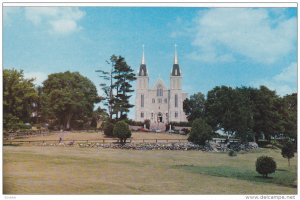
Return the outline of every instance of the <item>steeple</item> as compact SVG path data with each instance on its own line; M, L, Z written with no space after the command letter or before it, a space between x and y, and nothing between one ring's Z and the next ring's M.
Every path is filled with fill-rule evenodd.
M141 64L145 65L145 61L144 50L144 45L142 45L142 50L143 48L142 53L142 59Z
M178 62L177 50L176 46L177 47L176 43L174 46L175 46L174 61L173 67L171 75L174 76L181 76L181 74Z
M176 43L174 46L175 47L174 60L174 64L178 64L177 50L176 46L177 47Z
M145 62L144 48L144 44L142 47L142 58L140 67L139 72L139 74L137 75L142 76L148 76L147 70Z

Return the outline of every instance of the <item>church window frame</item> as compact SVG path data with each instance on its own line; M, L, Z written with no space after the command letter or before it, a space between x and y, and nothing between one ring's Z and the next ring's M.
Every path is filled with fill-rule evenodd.
M144 112L141 112L141 118L144 118Z
M152 103L155 103L155 98L152 98Z
M161 85L158 85L157 90L157 96L163 96L163 89Z
M175 107L178 107L178 94L175 94L174 102L175 100L174 104L175 102Z
M141 107L144 107L144 94L141 94Z
M176 110L175 114L175 118L178 118L178 112Z

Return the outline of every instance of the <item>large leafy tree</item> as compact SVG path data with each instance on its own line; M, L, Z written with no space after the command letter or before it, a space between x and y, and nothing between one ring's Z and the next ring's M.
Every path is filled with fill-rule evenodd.
M48 79L43 82L43 98L44 104L43 108L44 110L44 114L46 114L59 122L60 125L67 129L71 129L71 120L81 119L86 116L91 116L93 112L94 103L98 103L100 99L97 95L97 91L95 86L88 78L84 77L77 72L71 72L67 71L65 72L52 74L48 76Z
M256 134L256 138L257 137L261 134L265 134L266 138L270 140L270 137L283 132L284 130L282 118L281 118L279 110L282 109L282 103L280 99L276 94L275 91L270 90L266 87L265 86L261 86L258 90L254 90L253 94L252 95L252 99L254 106L253 117L254 123L253 130Z
M31 115L34 110L35 103L38 96L33 83L34 79L28 79L24 78L24 75L22 70L19 71L15 69L4 69L3 72L3 111L4 119L3 123L5 130L10 128L18 123L27 122L31 122Z
M198 118L204 118L205 106L205 98L203 94L199 92L193 95L188 99L185 99L183 102L183 109L186 115L187 115L187 119L190 121L192 121Z
M212 126L214 130L218 130L221 129L226 133L230 135L231 135L235 132L234 128L236 121L237 116L235 114L235 104L234 100L236 96L235 94L236 94L233 88L225 86L220 86L222 87L216 87L212 90L208 92L206 104L206 114L207 122Z
M284 108L281 112L281 116L283 121L284 131L284 135L291 138L296 139L297 139L297 93L292 93L294 94L284 96L282 99L282 101Z

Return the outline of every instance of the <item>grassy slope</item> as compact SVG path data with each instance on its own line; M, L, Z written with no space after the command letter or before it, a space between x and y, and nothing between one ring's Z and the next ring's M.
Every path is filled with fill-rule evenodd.
M277 163L278 168L282 170L288 170L296 179L296 159L291 159L291 168L288 167L287 160L281 157L280 153L273 150L265 150L260 152L244 154L240 154L236 157L229 157L228 155L220 153L207 153L195 151L143 151L100 149L53 147L7 147L3 147L4 157L4 194L51 194L294 194L297 192L295 188L272 183L257 182L252 180L241 180L241 178L231 177L218 177L219 175L213 174L207 169L220 169L229 166L234 169L247 170L254 170L254 164L257 157L261 155L269 155L274 157ZM189 169L177 166L193 166ZM220 170L214 170L215 173Z
M57 140L61 137L65 140L97 140L104 139L106 138L103 132L96 133L94 132L89 133L85 132L66 132L62 133L55 133L43 136L34 136L26 138L18 139L15 140ZM159 139L187 139L187 136L183 135L176 134L160 133L156 133L136 132L132 132L132 140L139 139L154 139L152 140Z

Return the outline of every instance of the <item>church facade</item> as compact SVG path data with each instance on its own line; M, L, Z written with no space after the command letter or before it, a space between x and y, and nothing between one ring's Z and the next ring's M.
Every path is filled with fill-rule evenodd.
M138 74L137 75L136 98L135 101L135 121L139 121L142 122L146 120L150 120L151 124L166 124L170 122L186 122L187 118L183 110L183 101L189 96L182 89L182 74L178 62L177 52L175 45L175 50L174 61L173 65L171 69L170 78L170 85L168 88L165 84L162 79L159 78L156 82L152 88L149 84L149 76L146 65L145 60L144 49L143 47L142 59Z

